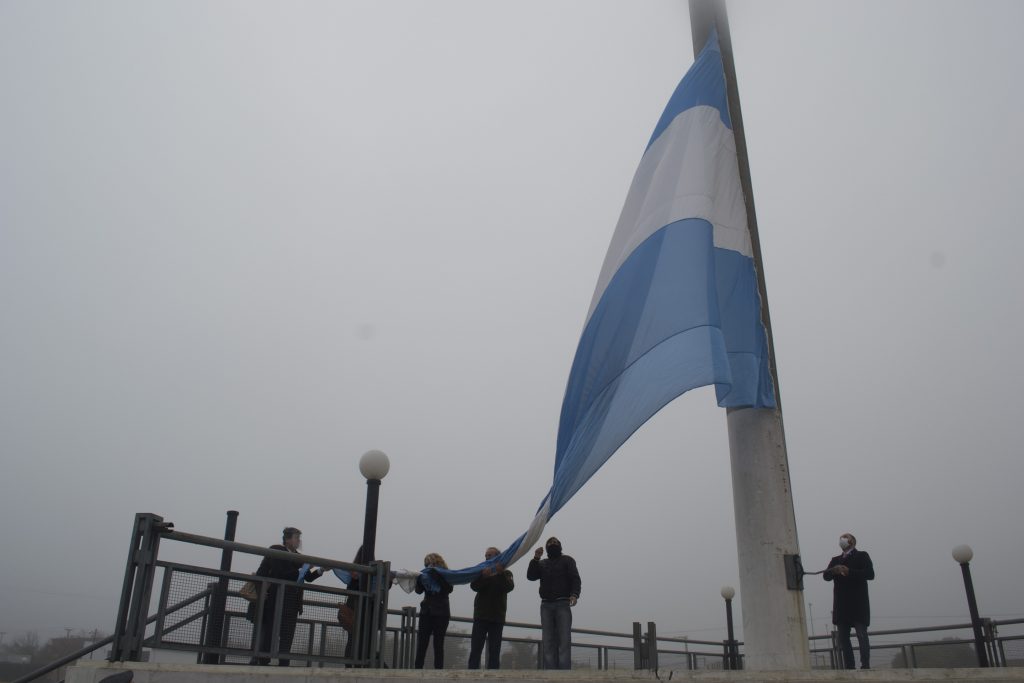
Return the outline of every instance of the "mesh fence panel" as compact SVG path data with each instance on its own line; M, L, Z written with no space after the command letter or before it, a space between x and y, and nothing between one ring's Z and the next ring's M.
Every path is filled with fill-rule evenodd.
M945 668L976 667L978 663L976 651L972 644L960 643L939 643L937 644L918 644L912 646L915 665L918 668Z
M212 594L212 588L215 584L208 576L170 569L165 570L171 572L167 595L167 606L180 606L167 614L164 621L163 640L169 643L188 645L201 645L205 623L205 617Z
M631 651L617 650L607 650L607 668L610 670L632 670L634 667L634 653Z
M245 616L249 603L241 598L229 598L227 612L225 616L225 632L224 646L228 648L250 649L252 645L253 625ZM249 655L239 656L229 655L225 657L225 664L247 664L251 661Z
M170 575L164 606L170 609L164 619L162 641L168 645L185 646L203 646L210 607L217 581L208 575L176 568L166 568ZM337 615L342 596L306 587L303 591L303 606L298 618L290 650L293 659L306 655L344 658L351 637L339 624ZM256 606L236 594L247 581L239 579L230 579L225 605L224 628L220 645L225 648L251 651L254 644L255 619ZM226 664L249 664L251 659L251 654L227 654L224 659ZM383 653L389 663L394 644L392 638L385 642ZM266 622L260 628L273 629L273 622Z
M1024 666L1024 639L1012 639L1008 640L1004 639L1002 642L1006 665L1009 666Z
M503 641L501 651L501 668L516 670L537 670L538 652L538 645L534 643ZM486 666L486 650L482 657L482 666Z

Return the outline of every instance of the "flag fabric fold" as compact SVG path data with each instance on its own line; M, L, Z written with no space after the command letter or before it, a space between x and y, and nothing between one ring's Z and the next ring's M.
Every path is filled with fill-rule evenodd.
M636 172L602 268L572 366L561 411L552 484L527 531L495 559L467 569L441 571L452 585L471 581L487 566L499 563L507 567L531 550L547 523L632 434L667 403L690 389L714 384L719 407L775 408L765 333L732 125L727 104L725 75L716 33L712 36L675 91L657 125Z

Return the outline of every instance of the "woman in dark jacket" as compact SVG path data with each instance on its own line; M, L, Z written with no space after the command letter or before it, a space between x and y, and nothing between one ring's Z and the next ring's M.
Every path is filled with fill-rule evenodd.
M279 666L289 666L291 662L288 658L295 632L298 616L302 611L302 589L299 584L299 576L304 563L298 559L294 561L265 557L256 572L257 576L278 579L295 584L284 586L279 634ZM260 650L266 652L270 651L277 595L280 584L269 582L263 606L261 626ZM293 527L288 527L283 530L282 545L275 544L269 547L274 550L297 553L301 547L301 531ZM305 573L302 581L313 582L322 575L322 570L316 569ZM254 663L258 665L267 665L270 661L269 657L256 657ZM255 614L256 604L252 603L249 609Z
M431 636L433 637L434 669L444 669L444 641L450 618L450 610L449 595L454 589L435 568L448 568L442 556L436 553L426 555L424 562L426 569L417 579L415 590L417 594L425 594L420 606L420 610L415 668L420 669L424 668L425 655Z

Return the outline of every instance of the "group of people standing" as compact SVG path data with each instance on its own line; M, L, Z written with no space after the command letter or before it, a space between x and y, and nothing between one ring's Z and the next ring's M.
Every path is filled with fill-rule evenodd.
M527 580L540 582L542 639L545 669L567 669L571 667L570 648L572 617L571 608L575 606L580 596L581 582L575 559L562 553L560 540L551 536L542 548L537 548L527 570ZM500 669L500 654L507 609L507 596L515 587L512 572L497 563L487 567L469 586L475 593L470 655L467 665L468 669L479 669L485 644L487 648L487 669ZM449 597L454 588L438 569L449 569L444 559L439 553L430 553L424 559L424 569L416 579L415 592L424 596L420 605L415 668L423 669L428 648L433 643L433 664L436 669L444 668L444 642L451 616ZM319 568L308 568L300 561L265 557L256 572L257 576L285 581L279 629L279 665L287 666L298 619L302 611L302 584L317 580L324 572ZM270 582L262 607L259 651L270 652L277 592L282 585ZM282 543L269 546L273 550L296 553L301 549L301 530L287 526L282 533ZM494 546L485 550L485 561L493 561L501 552ZM252 664L269 665L270 657L255 657ZM249 605L249 619L255 621L257 602ZM362 564L362 548L354 563ZM346 656L351 656L351 649L346 649Z
M559 538L550 537L543 548L536 549L527 569L527 580L539 582L543 659L544 669L571 669L572 611L581 593L581 581L575 559L563 553ZM869 554L857 549L855 535L845 532L839 539L841 554L833 557L822 576L834 586L833 618L846 669L856 666L849 632L854 631L858 640L861 668L870 669L870 647L866 630L871 622L867 582L875 578L873 564ZM256 572L256 576L283 580L285 585L270 582L262 607L259 651L270 652L277 592L283 586L282 611L279 629L279 665L287 666L298 618L302 611L302 584L321 578L323 569L306 567L300 560L265 557ZM512 572L497 563L487 567L469 586L475 593L469 669L479 669L485 643L487 647L487 669L500 669L500 653L507 608L507 596L515 587ZM424 559L424 569L416 579L415 592L424 596L420 606L415 668L423 668L428 647L433 642L434 668L444 668L444 642L451 616L449 600L453 587L437 569L449 569L439 553L430 553ZM273 550L297 554L301 548L301 530L287 526L282 533L282 543L269 546ZM496 547L488 547L484 559L490 563L501 553ZM249 605L249 618L255 622L257 602ZM256 657L253 664L268 665L270 657ZM363 564L362 548L354 563Z
M563 554L560 540L551 536L543 548L537 548L527 570L527 580L540 582L542 641L545 669L571 669L571 641L572 609L578 601L581 589L581 580L574 558ZM487 669L499 669L502 635L506 619L508 594L515 588L512 572L497 563L486 568L470 585L475 594L470 654L467 665L468 669L479 669L485 644L487 648ZM423 668L429 643L433 642L434 668L444 668L444 641L450 619L449 596L454 589L436 568L448 568L440 554L430 553L424 560L425 569L417 578L415 591L425 595L420 607L417 648L414 666L419 669ZM485 560L492 561L501 553L495 546L485 550ZM547 558L541 559L546 550Z

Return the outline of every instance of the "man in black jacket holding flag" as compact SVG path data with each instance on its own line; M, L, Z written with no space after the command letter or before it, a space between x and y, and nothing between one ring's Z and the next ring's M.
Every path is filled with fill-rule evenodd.
M527 579L531 581L540 580L542 640L545 669L571 669L571 633L572 617L571 608L576 605L581 589L581 581L575 560L571 557L563 554L560 540L552 536L546 543L547 559L540 559L545 549L537 548L528 568Z

